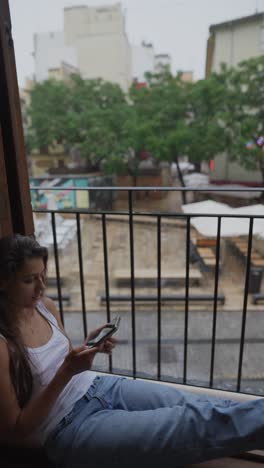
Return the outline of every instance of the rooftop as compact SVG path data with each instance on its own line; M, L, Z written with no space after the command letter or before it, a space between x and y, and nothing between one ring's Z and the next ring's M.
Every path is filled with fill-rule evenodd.
M210 33L212 33L217 30L220 29L228 28L239 25L240 24L246 23L253 22L257 20L264 19L264 12L259 12L261 13L256 13L252 15L247 16L231 20L216 24L211 25L209 29Z

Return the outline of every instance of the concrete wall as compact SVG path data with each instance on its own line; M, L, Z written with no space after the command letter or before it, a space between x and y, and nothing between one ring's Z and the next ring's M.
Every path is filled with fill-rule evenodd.
M126 92L132 83L131 54L131 49L126 35L124 17L120 4L99 8L89 7L65 8L64 12L64 27L65 41L66 45L74 47L76 50L80 72L84 79L92 79L101 78L119 84Z
M85 79L92 79L101 78L107 81L119 84L126 92L131 84L131 76L129 64L130 49L129 48L122 37L114 34L111 38L102 35L75 40L75 44L77 51L79 65L82 77Z
M61 67L61 63L64 62L78 69L76 50L72 47L64 45L64 36L63 32L53 32L51 33L42 33L34 35L34 47L35 69L35 78L38 83L49 78L49 69L57 69Z
M154 66L155 62L154 55L154 51L153 47L147 47L143 45L138 46L132 46L132 73L133 79L137 79L137 81L141 82L145 82L145 72L154 72Z
M167 54L158 54L156 55L155 56L155 72L158 73L162 72L163 71L165 67L169 69L169 71L171 71L172 61L171 56Z
M253 185L254 183L261 184L262 180L261 174L259 171L246 169L237 163L228 161L226 154L222 154L214 157L215 165L215 169L211 172L210 177L210 181L225 181L237 183L239 182L244 183L248 183Z
M34 177L39 177L44 176L49 174L50 169L58 167L59 161L63 161L63 164L68 165L71 161L70 156L63 153L59 154L38 154L30 155L29 158L31 170L31 175Z
M36 80L40 82L52 76L62 80L64 75L62 68L63 62L78 70L84 79L93 79L100 78L120 85L124 91L128 90L132 83L134 77L140 82L145 81L144 74L148 71L160 71L164 65L171 66L171 57L166 54L155 56L153 48L149 43L131 47L127 38L124 13L120 3L99 7L77 6L64 9L64 31L36 34L34 38L35 72Z
M65 40L68 45L72 44L75 40L77 38L95 35L108 35L117 34L121 35L125 34L125 27L124 16L121 8L121 4L102 7L73 7L64 9L64 22Z
M215 38L215 47L212 65L212 71L220 71L220 64L224 62L229 66L235 66L243 60L263 55L264 51L264 24L262 18L257 18L251 21L239 23L232 23L228 26L214 30Z
M65 63L61 63L60 67L57 68L53 68L48 70L48 78L50 79L54 79L66 82L70 82L72 75L76 73L79 73L79 70Z

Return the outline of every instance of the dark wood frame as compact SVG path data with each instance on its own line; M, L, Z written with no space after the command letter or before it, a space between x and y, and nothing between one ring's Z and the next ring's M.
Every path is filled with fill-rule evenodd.
M14 232L18 232L26 235L30 235L34 234L34 227L30 196L29 181L27 167L21 112L15 60L9 4L9 0L1 0L0 5L0 94L1 98L0 115L0 125L1 129L0 138L0 164L1 176L0 174L1 199L5 201L6 211L0 218L0 236Z
M8 188L4 159L4 154L2 142L2 136L1 125L0 127L0 237L12 234L12 223L10 206L9 199L7 192L7 186Z

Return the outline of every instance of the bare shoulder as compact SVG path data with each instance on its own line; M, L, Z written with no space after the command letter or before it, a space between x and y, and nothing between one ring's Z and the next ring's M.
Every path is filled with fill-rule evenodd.
M42 301L47 309L53 314L56 316L58 313L56 306L53 300L50 298L46 296L43 296L42 299Z
M42 301L45 306L54 316L55 317L60 328L64 334L68 339L70 344L70 349L72 346L71 341L65 330L58 311L53 300L46 296L42 298Z
M42 299L42 301L45 306L48 310L48 311L52 313L56 319L60 327L63 329L63 326L60 317L60 315L53 300L50 298L46 296L45 295Z

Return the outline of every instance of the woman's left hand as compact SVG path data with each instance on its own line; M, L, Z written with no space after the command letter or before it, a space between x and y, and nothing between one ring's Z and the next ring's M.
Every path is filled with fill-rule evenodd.
M99 345L100 351L98 352L104 353L110 355L115 347L117 341L115 338L111 337L109 338L107 338L104 342Z
M114 349L117 342L116 338L111 337L107 337L100 345L96 345L99 350L99 352L107 354L111 354L113 349ZM105 325L102 326L90 332L85 340L85 344L89 341L95 338L105 326Z

